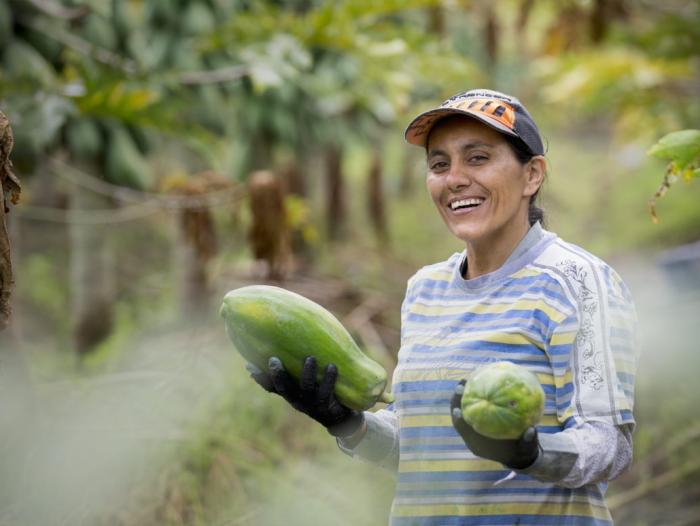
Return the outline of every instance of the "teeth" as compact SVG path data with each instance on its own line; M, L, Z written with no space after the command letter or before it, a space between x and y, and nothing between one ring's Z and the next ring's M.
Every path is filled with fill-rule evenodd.
M460 207L469 206L479 205L485 200L482 198L470 198L472 199L467 199L456 201L450 203L450 209L454 210Z

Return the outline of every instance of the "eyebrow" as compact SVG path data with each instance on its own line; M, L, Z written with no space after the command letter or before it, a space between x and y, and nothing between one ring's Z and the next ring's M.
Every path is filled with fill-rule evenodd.
M493 148L495 146L489 143L476 141L478 142L473 142L462 145L459 149L463 152L473 149L481 147ZM446 152L444 150L436 149L428 152L427 158L429 159L438 155L446 155Z

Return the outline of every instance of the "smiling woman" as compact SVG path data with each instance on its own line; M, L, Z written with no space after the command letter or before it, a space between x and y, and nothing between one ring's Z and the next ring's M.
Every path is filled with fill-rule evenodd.
M439 213L452 233L467 244L467 277L474 278L492 271L501 266L531 226L528 213L531 199L538 191L543 181L546 164L543 156L536 155L522 163L503 134L475 119L464 115L454 115L439 121L431 130L426 141L428 164L427 187Z
M392 384L396 402L384 410L365 414L365 422L353 436L339 439L340 448L350 454L399 469L391 522L395 525L525 525L585 525L613 523L604 500L605 485L630 463L634 374L636 369L635 312L629 292L615 271L600 259L542 229L543 212L534 204L546 172L543 143L533 119L517 98L487 90L474 90L454 96L438 107L416 117L406 129L407 142L425 148L427 160L426 186L436 208L451 233L465 243L465 250L439 263L422 268L410 279L402 309L402 340ZM544 415L539 423L515 439L499 440L480 435L465 422L460 411L461 394L473 371L486 362L510 361L536 374L545 395Z
M341 423L329 428L344 452L399 472L391 514L391 525L612 525L612 520L604 499L605 485L630 463L632 447L634 380L636 370L635 311L629 292L617 273L599 258L543 229L541 211L533 205L546 172L543 143L532 117L516 98L490 90L472 90L452 97L439 106L416 117L405 130L407 142L425 148L427 159L427 189L448 230L465 244L465 249L441 262L423 267L409 281L401 312L401 345L392 381L395 402L376 412L345 412ZM478 434L462 417L460 403L466 383L476 369L488 362L511 362L535 374L545 396L543 418L516 438L497 439ZM300 389L290 389L288 375L274 361L267 372L256 371L253 377L270 390L285 397L294 408L312 415L308 408L340 406L328 389L341 371L329 366L315 383L315 369Z

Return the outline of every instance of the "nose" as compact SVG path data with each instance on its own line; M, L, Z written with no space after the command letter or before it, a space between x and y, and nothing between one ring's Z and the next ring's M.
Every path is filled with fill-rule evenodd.
M457 192L471 185L471 179L465 168L457 164L452 164L449 171L446 175L445 183L449 190L453 192Z

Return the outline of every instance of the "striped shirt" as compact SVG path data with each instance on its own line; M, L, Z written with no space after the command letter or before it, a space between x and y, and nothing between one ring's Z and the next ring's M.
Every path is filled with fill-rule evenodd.
M467 252L457 253L444 262L424 267L410 279L402 309L401 346L393 379L394 404L375 413L367 413L368 432L356 448L346 452L388 465L397 464L397 486L391 512L391 525L608 525L613 523L604 500L605 480L628 463L630 456L636 350L634 333L635 313L629 292L615 271L598 258L544 230L537 223L500 269L471 280L464 280L461 268ZM538 425L543 451L533 468L513 474L501 464L474 456L451 425L448 402L458 381L486 362L509 360L537 374L546 396L544 415ZM585 466L586 459L599 472L582 476ZM616 447L622 448L624 460L619 461Z

